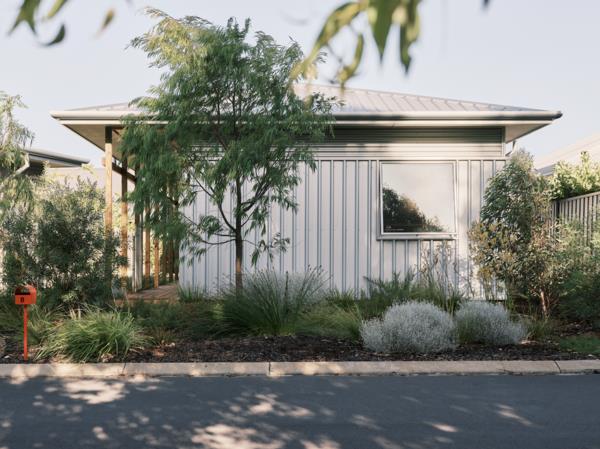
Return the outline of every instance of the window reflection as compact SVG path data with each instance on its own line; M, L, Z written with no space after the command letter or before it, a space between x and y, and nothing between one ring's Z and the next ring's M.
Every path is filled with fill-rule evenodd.
M381 167L382 185L382 193L383 233L417 233L434 232L451 233L455 232L455 208L454 167L452 163L443 162L437 163L406 163L382 163Z

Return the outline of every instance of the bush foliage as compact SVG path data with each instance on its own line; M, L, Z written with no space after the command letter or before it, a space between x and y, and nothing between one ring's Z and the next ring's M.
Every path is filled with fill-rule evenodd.
M102 304L112 298L111 288L112 280L121 261L117 254L117 241L113 236L106 238L103 225L104 195L93 183L79 181L73 186L63 183L45 181L37 187L33 209L28 214L19 204L6 214L0 233L0 240L5 251L3 263L3 282L9 291L16 285L30 283L36 286L44 303L54 306L63 305L70 309L78 308L85 304Z
M580 156L580 164L572 164L561 161L556 164L553 174L550 180L550 185L552 197L556 199L560 199L573 197L589 193L600 191L600 163L592 161L588 153L584 151Z
M561 237L561 250L558 257L571 261L571 266L565 277L562 287L562 291L558 309L562 318L571 321L585 322L600 329L600 222L596 221L590 232L586 232L580 224L572 223L564 227Z
M479 343L492 346L499 346L519 343L525 337L526 333L525 327L520 323L512 321L507 310L501 305L483 301L469 301L462 306L455 316L456 323L459 339L461 343Z
M551 309L556 303L560 294L560 286L566 271L567 260L556 257L559 241L557 232L550 223L550 195L546 180L534 171L531 155L519 150L511 158L504 169L494 176L490 181L484 195L484 204L481 209L479 222L475 223L470 231L470 246L473 259L478 268L478 276L489 290L497 279L502 282L510 299L526 299L536 302L545 316L549 315Z
M366 347L377 352L433 353L451 349L456 346L456 339L454 322L450 314L431 304L421 302L409 301L409 302L392 306L386 311L381 319L376 318L363 322L360 331L363 342Z

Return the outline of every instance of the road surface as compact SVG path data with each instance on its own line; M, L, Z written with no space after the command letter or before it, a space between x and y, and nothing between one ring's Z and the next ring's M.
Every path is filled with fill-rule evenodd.
M243 377L199 378L169 377L143 380L37 379L26 381L0 380L0 449L139 448L280 449L427 449L431 448L514 449L571 449L600 448L600 375L549 376L428 376L406 377L289 377L277 378Z

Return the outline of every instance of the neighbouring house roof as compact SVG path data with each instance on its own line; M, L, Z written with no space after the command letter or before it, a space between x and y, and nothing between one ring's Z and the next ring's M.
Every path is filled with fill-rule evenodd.
M493 126L505 128L505 141L509 142L549 124L563 114L559 111L551 111L462 100L458 100L401 93L349 88L342 90L338 87L309 84L300 84L295 87L298 94L304 96L317 91L329 96L336 96L342 104L333 111L337 126L360 126L461 127L469 126L488 127ZM51 111L51 115L63 124L102 149L104 140L104 131L97 126L119 126L124 116L143 112L128 103L120 103L59 111Z
M77 156L66 155L61 153L57 153L42 149L32 149L34 148L25 150L29 157L30 166L25 173L32 175L41 175L45 163L52 168L77 167L90 162L89 159L82 158Z
M534 163L535 168L543 175L551 175L556 164L561 161L576 164L580 162L581 153L585 151L590 155L592 161L600 162L600 133L596 133L567 146L560 148L549 153L535 158Z

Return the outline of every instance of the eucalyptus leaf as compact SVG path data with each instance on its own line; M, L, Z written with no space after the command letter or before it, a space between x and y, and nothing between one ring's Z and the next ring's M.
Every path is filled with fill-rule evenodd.
M66 35L66 28L64 24L63 24L53 39L49 42L43 45L47 46L51 46L59 43L62 42Z
M68 1L69 0L56 0L50 10L46 16L47 20L52 18L62 10L62 9Z

